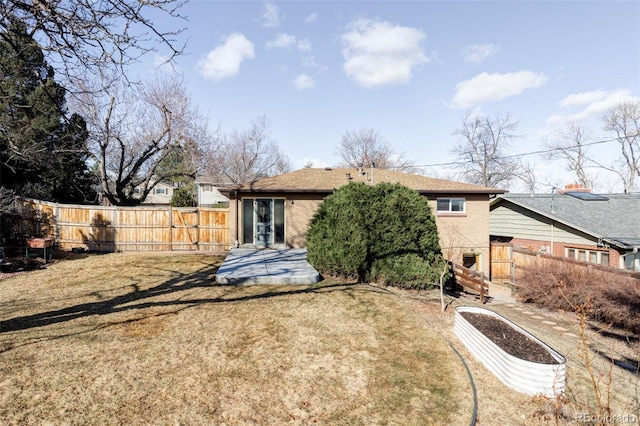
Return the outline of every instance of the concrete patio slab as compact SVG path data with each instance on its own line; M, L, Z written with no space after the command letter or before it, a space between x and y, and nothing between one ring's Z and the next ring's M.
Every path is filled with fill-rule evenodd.
M320 279L319 273L307 262L307 249L263 249L233 248L230 252L216 273L216 282L222 284L252 285L261 284L316 284Z

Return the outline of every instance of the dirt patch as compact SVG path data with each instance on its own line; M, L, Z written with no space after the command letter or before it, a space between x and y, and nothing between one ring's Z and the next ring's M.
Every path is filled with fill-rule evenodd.
M503 321L493 316L476 313L466 312L460 314L472 325L484 335L510 355L530 362L546 364L558 364L559 362L543 347L540 344L514 329Z

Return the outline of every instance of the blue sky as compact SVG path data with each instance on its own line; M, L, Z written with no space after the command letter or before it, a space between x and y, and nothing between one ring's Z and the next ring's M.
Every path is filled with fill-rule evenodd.
M516 155L543 149L543 137L560 126L565 118L576 118L591 123L594 141L603 136L601 114L610 106L623 99L637 99L640 92L640 2L582 1L471 1L346 1L218 1L192 0L181 12L188 17L184 37L188 37L187 54L177 59L177 70L183 74L194 102L210 117L212 129L221 126L223 133L248 126L253 119L263 115L270 121L272 135L297 169L310 161L317 167L338 164L335 151L345 131L367 127L375 129L399 152L423 167L424 174L448 176L447 168L432 166L457 160L451 151L457 140L451 133L460 126L461 118L468 110L484 114L508 114L519 122L518 139L508 151ZM561 165L528 155L526 159L538 165L539 181L562 185L572 182ZM601 192L618 189L610 176L600 175ZM166 52L159 51L155 58L148 57L142 65L151 72ZM617 152L615 142L597 146L604 156ZM540 185L540 192L551 191Z

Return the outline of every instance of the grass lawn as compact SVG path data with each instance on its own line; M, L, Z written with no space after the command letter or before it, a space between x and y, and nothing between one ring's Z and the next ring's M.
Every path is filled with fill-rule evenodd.
M223 286L214 284L214 275L223 258L210 255L174 254L109 254L55 262L43 270L21 274L0 280L0 423L5 424L346 424L468 424L470 389L463 368L448 344L397 297L376 287L326 282L311 286Z

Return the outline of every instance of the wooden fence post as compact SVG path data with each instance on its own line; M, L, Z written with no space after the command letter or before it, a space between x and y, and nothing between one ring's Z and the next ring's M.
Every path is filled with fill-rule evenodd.
M480 273L480 300L482 304L486 303L484 301L485 282L484 273L482 270Z

